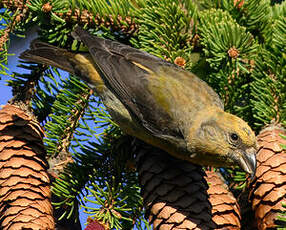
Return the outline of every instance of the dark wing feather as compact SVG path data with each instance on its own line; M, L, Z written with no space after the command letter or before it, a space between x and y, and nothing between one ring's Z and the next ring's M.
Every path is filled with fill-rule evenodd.
M179 125L185 117L192 114L185 114L186 110L183 103L177 106L179 111L176 115L172 114L163 106L158 105L158 101L154 97L159 96L150 93L150 85L155 83L150 81L150 75L155 75L159 73L162 68L167 68L165 74L169 80L176 79L177 83L179 78L186 81L180 85L187 84L183 91L189 91L190 93L182 92L186 98L194 101L196 97L206 98L199 109L209 103L209 102L221 108L224 108L217 94L205 83L192 74L188 73L177 66L145 52L117 42L96 37L83 30L78 26L74 32L74 36L81 41L87 46L96 66L96 68L101 75L106 85L126 107L136 120L143 126L157 136L163 136L168 135L181 138L184 132ZM172 95L172 86L167 89L171 91L165 93L165 88L163 83L158 87L162 87L160 93L164 95L164 99L170 100L173 104L177 102L181 103L176 95ZM194 90L193 84L196 84L197 88ZM185 75L190 74L190 79ZM201 95L196 96L197 92Z
M176 124L171 122L173 120L170 116L162 107L158 106L153 96L148 90L148 71L134 64L135 61L152 71L160 65L173 65L165 61L152 55L114 41L99 38L91 35L87 32L77 27L75 31L75 37L83 42L88 47L89 51L93 58L97 69L101 74L106 85L118 98L122 102L137 121L154 135L161 135L182 136Z
M54 67L60 68L72 74L75 74L75 70L73 65L72 64L69 60L69 59L73 58L73 54L64 49L59 48L40 41L38 40L33 40L30 45L30 49L27 50L20 54L20 58L28 61L37 63L41 63L45 65L50 65Z

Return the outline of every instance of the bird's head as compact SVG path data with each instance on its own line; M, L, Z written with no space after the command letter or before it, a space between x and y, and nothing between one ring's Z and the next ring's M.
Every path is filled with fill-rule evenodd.
M238 165L245 171L253 176L254 176L256 168L256 157L257 145L255 135L247 123L238 117L223 111L216 111L211 115L200 119L199 125L196 129L195 134L192 138L195 143L195 148L193 152L202 152L205 156L204 162L199 163L213 165L221 167L222 166L233 166ZM193 157L197 157L195 153Z

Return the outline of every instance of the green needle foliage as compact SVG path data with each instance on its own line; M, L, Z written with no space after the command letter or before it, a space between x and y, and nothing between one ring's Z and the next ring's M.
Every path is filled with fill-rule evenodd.
M7 67L8 52L9 42L7 38L8 37L9 27L10 24L13 19L12 19L10 11L7 9L1 9L0 20L0 38L1 36L0 45L0 75L7 75L8 68Z
M136 47L144 50L155 55L168 60L174 61L176 57L182 57L186 60L187 64L186 68L189 68L190 62L189 62L192 49L192 36L194 36L193 31L196 18L196 6L190 1L185 2L168 0L169 1L161 1L138 1L138 5L140 6L135 13L136 23L140 25L137 36L132 40L132 44ZM168 16L173 15L173 18Z
M0 2L0 74L14 90L15 97L26 99L31 97L30 104L46 132L45 144L52 173L56 174L52 189L54 196L59 198L54 203L55 208L61 211L59 219L72 218L76 221L80 204L92 218L105 223L112 229L151 229L144 217L144 212L137 173L134 169L134 157L133 138L125 135L113 121L96 95L90 90L86 84L74 76L68 76L57 69L29 63L21 63L23 73L14 73L8 76L7 61L11 33L22 37L32 26L37 26L39 39L64 48L76 50L77 46L70 34L77 23L98 36L117 40L175 63L179 58L184 61L182 67L195 73L213 87L223 100L226 110L239 116L248 122L257 133L265 126L272 123L286 125L286 12L286 1L254 0L243 1L225 0L163 0L36 0L26 4L19 5L6 1ZM239 198L247 180L245 173L235 169L220 169L232 189ZM281 213L280 220L285 222L285 213Z

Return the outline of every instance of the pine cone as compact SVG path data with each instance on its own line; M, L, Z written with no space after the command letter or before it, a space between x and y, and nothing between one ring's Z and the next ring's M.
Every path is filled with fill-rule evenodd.
M30 116L17 107L12 105L6 105L0 112L0 203L0 225L3 230L7 229L11 230L26 229L54 229L54 222L52 212L52 207L50 201L50 181L47 172L48 165L45 160L45 152L43 142L43 131L37 122Z
M211 205L209 201L207 192L208 186L204 178L205 174L202 167L180 160L174 158L160 150L143 143L138 149L137 154L137 167L139 174L139 179L142 186L143 199L147 217L149 217L149 222L153 224L154 229L162 230L195 229L214 229L216 226L212 220L211 211Z
M251 185L249 197L252 203L252 207L255 213L258 229L262 230L276 227L278 223L276 220L279 212L283 210L282 203L286 203L286 151L282 149L281 144L286 144L286 139L281 138L280 134L286 135L285 130L274 126L272 126L261 131L257 138L260 147L257 156L257 164L256 178Z
M233 230L237 229L241 229L240 219L241 221L239 206L233 194L229 190L222 177L218 172L210 171L206 171L206 176L205 178L209 185L209 189L207 191L209 195L209 199L212 206L212 217L213 221L217 224L217 229Z

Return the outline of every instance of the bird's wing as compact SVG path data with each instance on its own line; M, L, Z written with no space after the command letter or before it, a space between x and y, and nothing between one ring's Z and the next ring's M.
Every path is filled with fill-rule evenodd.
M176 66L150 54L117 42L96 37L83 30L78 26L74 32L74 36L81 41L87 46L96 66L96 68L102 77L106 85L126 107L133 116L142 126L151 131L153 135L168 135L176 137L183 137L178 123L186 114L190 110L196 110L206 105L213 104L223 109L223 105L218 96L209 86L194 75ZM197 101L201 104L198 107L191 105Z

